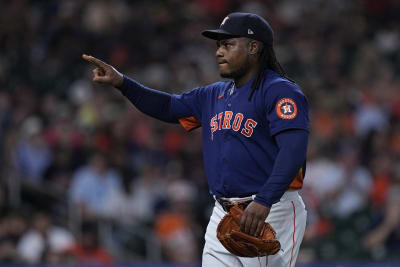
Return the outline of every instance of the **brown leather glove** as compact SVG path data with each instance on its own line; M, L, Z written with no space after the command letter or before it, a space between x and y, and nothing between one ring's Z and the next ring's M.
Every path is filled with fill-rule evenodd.
M259 237L251 236L240 231L240 219L244 211L236 205L230 209L230 212L225 215L220 222L217 229L217 237L226 249L233 254L242 257L261 257L275 254L281 249L280 243L276 238L276 232L269 223L265 222Z

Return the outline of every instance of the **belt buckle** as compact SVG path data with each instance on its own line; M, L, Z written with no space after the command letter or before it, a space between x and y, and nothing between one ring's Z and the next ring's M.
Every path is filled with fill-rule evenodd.
M237 201L238 205L238 207L242 209L243 210L245 210L247 207L252 201L253 200L247 200L240 202L241 201Z
M253 200L237 201L230 201L219 198L219 199L216 200L221 204L222 207L225 212L229 212L231 207L232 207L237 203L239 208L243 209L242 210L246 209L246 208L252 201Z
M230 201L225 200L221 198L216 198L216 199L223 209L224 211L229 212L230 207L227 206L230 205Z

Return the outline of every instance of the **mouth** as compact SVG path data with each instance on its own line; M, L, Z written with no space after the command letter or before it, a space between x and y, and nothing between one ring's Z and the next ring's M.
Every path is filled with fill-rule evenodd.
M228 64L229 63L225 60L220 60L219 62L218 60L218 65Z

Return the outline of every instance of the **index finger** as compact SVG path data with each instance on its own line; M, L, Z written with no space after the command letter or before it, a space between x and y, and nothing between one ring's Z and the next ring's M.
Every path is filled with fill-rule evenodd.
M83 53L82 58L99 67L103 67L107 66L107 64L99 59L95 58L95 57L84 54Z
M251 216L245 212L244 212L242 216L241 215L240 224L240 229L243 233L247 233L247 232L249 228L249 224L251 224L252 218L250 218Z

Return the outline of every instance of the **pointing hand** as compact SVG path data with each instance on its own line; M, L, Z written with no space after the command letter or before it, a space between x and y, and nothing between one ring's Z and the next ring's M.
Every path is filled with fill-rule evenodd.
M96 68L92 70L93 74L93 81L99 83L111 85L115 87L118 87L122 85L123 81L123 75L110 65L92 56L87 55L83 54L82 58L93 64Z

